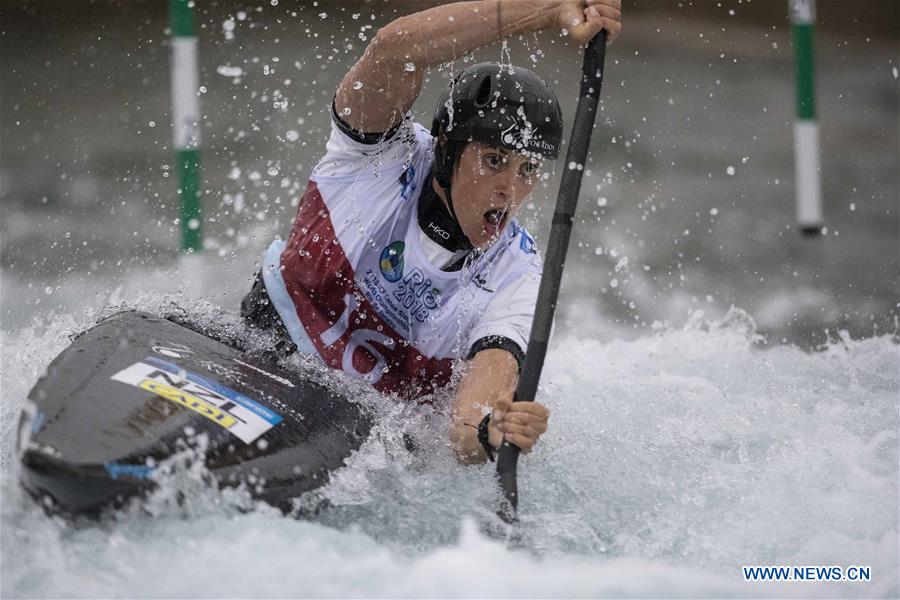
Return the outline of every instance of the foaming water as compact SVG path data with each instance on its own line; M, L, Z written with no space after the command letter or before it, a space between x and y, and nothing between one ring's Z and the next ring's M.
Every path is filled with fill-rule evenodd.
M898 346L889 336L837 342L814 354L789 346L758 349L752 318L733 309L723 321L708 324L697 318L682 329L667 329L634 341L602 343L570 337L559 338L549 354L541 396L551 410L551 427L536 452L520 460L521 526L510 544L494 513L497 499L490 468L458 466L446 442L446 394L436 400L437 411L370 397L380 413L374 435L326 487L303 501L320 509L315 521L296 520L251 500L244 490L213 490L196 464L177 471L149 499L99 520L68 522L46 515L18 486L13 433L16 410L47 364L67 344L67 336L93 323L98 314L57 316L6 335L3 346L2 440L2 593L3 597L110 596L214 597L355 596L729 596L897 597L898 593ZM871 583L745 584L740 567L751 564L872 566ZM210 305L191 304L187 312L221 331L239 333L237 320ZM169 315L179 301L160 296L135 303L143 310ZM412 454L405 449L404 434L412 435L419 449Z

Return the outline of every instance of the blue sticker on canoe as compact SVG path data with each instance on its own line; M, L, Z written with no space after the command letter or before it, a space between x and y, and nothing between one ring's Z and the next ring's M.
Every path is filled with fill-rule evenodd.
M154 468L147 465L135 465L115 463L107 463L103 466L113 480L117 479L120 476L126 476L139 479L147 479L152 475Z

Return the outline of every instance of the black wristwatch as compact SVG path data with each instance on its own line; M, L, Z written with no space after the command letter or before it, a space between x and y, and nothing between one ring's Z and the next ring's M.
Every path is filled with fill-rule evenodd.
M481 421L478 427L478 440L481 444L488 458L491 462L495 462L494 454L495 448L490 444L488 427L491 419L491 414L487 414Z

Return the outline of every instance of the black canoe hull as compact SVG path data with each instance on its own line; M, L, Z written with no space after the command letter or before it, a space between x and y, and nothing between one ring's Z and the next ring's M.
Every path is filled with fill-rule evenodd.
M93 513L154 488L159 463L203 439L206 467L222 486L245 483L254 496L287 511L293 498L318 487L364 442L373 423L364 408L314 381L308 380L167 320L139 312L123 312L110 317L78 336L53 362L29 394L29 405L20 422L21 482L27 491L68 513Z

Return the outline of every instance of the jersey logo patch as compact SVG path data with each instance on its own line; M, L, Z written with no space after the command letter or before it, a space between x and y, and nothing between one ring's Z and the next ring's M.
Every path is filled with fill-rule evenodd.
M395 282L401 279L403 273L404 263L403 254L405 247L405 242L397 240L384 248L380 256L379 265L383 276L390 282Z
M522 251L527 254L535 254L537 253L535 241L525 230L521 225L519 225L511 231L511 237L514 237L520 233L522 235L519 246Z
M415 175L415 169L413 165L411 165L400 175L399 182L402 186L401 193L401 198L408 200L416 188Z

